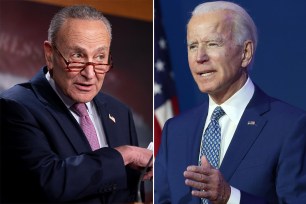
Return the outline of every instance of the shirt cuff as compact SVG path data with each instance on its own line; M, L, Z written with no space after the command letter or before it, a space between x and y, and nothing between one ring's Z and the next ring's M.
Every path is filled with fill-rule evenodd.
M231 191L230 197L227 203L228 204L239 204L240 202L241 196L241 192L237 189L231 186L230 185Z

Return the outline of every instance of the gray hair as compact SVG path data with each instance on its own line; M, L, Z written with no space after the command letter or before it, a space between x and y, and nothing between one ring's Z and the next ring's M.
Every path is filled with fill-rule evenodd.
M215 11L226 10L232 11L233 19L233 24L234 38L237 44L239 45L243 45L243 43L247 40L251 40L254 44L254 54L256 49L258 40L257 31L256 25L255 24L253 20L247 12L240 6L236 4L231 2L221 1L216 1L214 2L209 2L203 3L199 5L193 10L192 15L193 16L204 14ZM253 58L251 63L250 66L251 67L253 63Z
M112 31L110 22L106 19L103 14L94 8L89 6L83 5L75 5L77 6L72 6L66 7L60 10L59 12L55 14L51 21L48 31L48 41L52 43L56 41L57 34L61 27L67 19L72 18L76 19L93 20L99 20L104 23L109 33L111 39L112 37L111 31Z

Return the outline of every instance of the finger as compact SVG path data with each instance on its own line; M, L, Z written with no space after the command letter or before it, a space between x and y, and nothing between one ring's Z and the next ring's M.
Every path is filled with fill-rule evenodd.
M207 190L192 190L192 192L191 192L193 196L199 197L201 198L205 198L211 201L217 201L213 203L216 203L227 203L227 199L226 202L224 202L223 200L223 197L221 196L218 197L218 193L213 191ZM219 201L223 201L221 202Z
M193 196L197 196L196 197L209 199L211 196L209 191L204 191L192 190L192 192L191 192Z
M209 162L206 157L206 156L203 155L201 158L201 166L205 168L211 169L215 169L214 168Z
M205 191L209 190L209 186L205 183L194 181L195 180L186 179L185 182L186 185L199 190L205 190Z
M203 174L206 175L210 175L211 173L211 168L207 168L202 166L188 166L186 171L197 173Z
M152 180L152 176L146 175L145 175L142 180L143 181L150 180L151 181Z
M185 171L183 174L186 179L188 179L200 182L207 183L210 181L210 177L204 174L191 172L189 171Z
M154 153L150 150L143 148L137 147L133 147L133 156L132 154L133 160L133 164L138 166L141 167L146 167L149 161L150 161L149 167L152 167L153 165L153 161L151 160L150 162L151 157L153 154Z
M143 180L151 180L153 176L153 171L150 171L148 172L144 175Z

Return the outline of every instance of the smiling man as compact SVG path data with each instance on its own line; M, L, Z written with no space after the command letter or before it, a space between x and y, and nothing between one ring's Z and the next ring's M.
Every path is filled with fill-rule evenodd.
M256 27L252 19L243 8L231 2L218 1L200 4L194 10L187 26L187 45L189 66L193 77L201 92L209 94L209 101L167 121L163 129L162 140L155 164L155 203L159 204L172 203L212 203L216 204L285 203L306 203L306 113L281 101L268 96L257 86L253 83L249 75L257 43Z
M111 39L111 26L108 20L99 12L93 8L85 6L73 6L64 8L55 15L51 22L48 32L48 40L44 42L45 57L47 66L43 67L30 82L17 85L3 93L0 98L1 120L1 203L59 203L63 202L90 203L121 203L136 201L140 171L146 166L152 155L152 151L138 147L137 136L131 111L123 104L110 96L100 92L106 74L113 67L110 53ZM152 178L152 170L143 177L147 179Z

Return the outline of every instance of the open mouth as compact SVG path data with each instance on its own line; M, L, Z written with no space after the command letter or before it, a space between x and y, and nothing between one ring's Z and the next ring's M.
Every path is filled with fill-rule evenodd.
M202 77L209 77L213 75L214 73L215 75L215 71L206 71L202 72L199 72L198 75L200 75Z
M78 89L82 91L87 91L91 90L91 89L93 85L94 84L85 84L81 83L77 83L75 84Z

